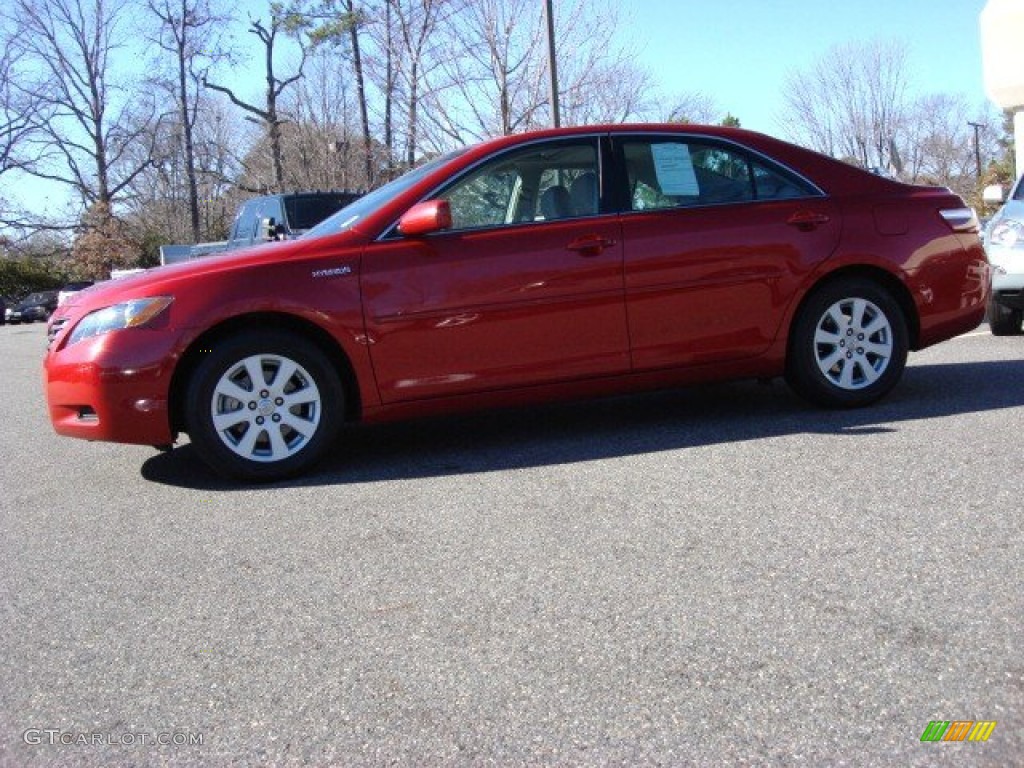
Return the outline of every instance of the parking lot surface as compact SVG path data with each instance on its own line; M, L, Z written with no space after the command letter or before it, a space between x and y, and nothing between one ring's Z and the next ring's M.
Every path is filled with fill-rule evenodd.
M186 443L167 455L148 448L72 441L51 433L40 384L45 328L37 325L0 327L0 511L0 766L437 765L1020 765L1024 755L1023 522L1024 338L992 338L985 328L912 356L903 383L875 407L850 412L820 411L795 398L783 384L741 383L574 404L349 429L329 461L301 480L262 487L235 486L208 474ZM921 742L930 721L997 721L987 742Z

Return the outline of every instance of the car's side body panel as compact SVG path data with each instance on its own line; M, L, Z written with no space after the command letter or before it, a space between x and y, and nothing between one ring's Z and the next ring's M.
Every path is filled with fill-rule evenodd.
M387 240L368 249L362 277L367 333L381 397L384 403L628 372L629 352L622 288L622 255L617 221L609 219L557 222L518 226L511 230L490 230L443 234L420 240ZM611 244L591 255L569 249L572 243L586 237L604 238Z
M623 216L623 239L626 249L626 291L634 370L742 359L765 352L779 331L785 311L806 276L832 254L841 226L831 201L824 199L757 202L701 208L629 213ZM786 222L800 212L820 214L821 223L804 231Z

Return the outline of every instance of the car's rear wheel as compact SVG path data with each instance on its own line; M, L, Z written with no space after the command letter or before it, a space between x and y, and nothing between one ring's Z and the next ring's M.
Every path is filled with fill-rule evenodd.
M337 373L321 350L301 336L279 331L251 331L232 336L214 345L192 375L187 394L186 421L191 441L202 459L217 472L235 478L258 481L270 481L297 474L319 460L336 437L344 411L344 393Z
M889 392L899 380L905 367L909 343L905 317L898 303L887 290L872 281L859 278L844 278L821 287L810 296L798 314L791 332L787 365L787 381L798 394L816 403L829 407L858 407L874 402Z
M988 317L991 333L996 336L1020 335L1022 331L1022 321L1024 321L1024 312L1003 305L991 299L989 306Z

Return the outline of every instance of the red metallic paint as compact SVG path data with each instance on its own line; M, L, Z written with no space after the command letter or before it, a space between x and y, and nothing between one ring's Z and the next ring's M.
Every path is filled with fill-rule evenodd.
M625 307L622 289L622 249L617 244L604 247L599 254L580 253L568 247L581 236L594 234L618 243L620 227L614 216L574 221L539 223L514 228L444 234L425 240L402 240L379 244L365 261L362 279L367 332L381 396L384 403L593 376L625 373L630 370Z
M398 229L401 234L407 236L425 235L452 227L452 217L449 203L444 200L432 200L418 203L400 218Z
M362 420L397 418L456 409L515 404L738 377L780 375L784 369L789 328L803 298L821 281L848 270L870 270L906 287L918 349L976 326L982 320L988 292L988 265L976 234L953 234L937 210L964 204L946 191L903 186L763 135L735 129L689 126L599 126L506 137L468 149L358 221L346 232L260 247L152 271L92 289L58 309L50 323L58 326L44 365L50 416L57 433L82 438L158 445L172 442L181 422L172 411L188 369L229 328L284 324L310 335L350 372ZM700 136L741 145L794 169L825 192L823 197L654 212L616 213L582 219L413 237L379 238L444 181L499 151L524 143L565 136L654 133ZM67 347L68 334L86 314L121 301L154 295L173 295L174 303L157 325L108 333Z
M783 315L805 276L830 256L838 240L840 224L833 203L826 199L753 203L744 206L742 223L736 220L736 205L633 213L622 216L623 239L626 244L626 292L634 370L739 359L764 352L779 330ZM794 211L818 214L825 220L805 231L787 223Z

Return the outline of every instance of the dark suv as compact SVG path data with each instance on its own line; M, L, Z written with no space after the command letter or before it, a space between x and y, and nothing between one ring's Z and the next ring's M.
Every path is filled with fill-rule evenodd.
M360 197L360 193L349 191L282 194L252 198L241 207L232 227L225 251L272 240L293 239Z
M329 192L306 192L270 195L253 198L242 204L234 220L228 240L187 245L161 245L161 263L166 264L188 260L271 241L291 239L299 236L323 220L361 197L362 193L351 191L333 191Z

